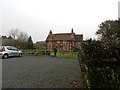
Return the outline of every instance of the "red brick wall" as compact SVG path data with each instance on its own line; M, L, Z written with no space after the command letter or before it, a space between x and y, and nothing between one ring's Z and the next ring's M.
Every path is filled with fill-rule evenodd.
M47 45L46 49L49 50L53 50L54 47L59 47L58 51L63 52L67 51L65 52L71 52L72 51L72 47L80 47L80 42L74 43L76 42L67 42L66 44L62 43L58 44L57 42L53 41L49 41L47 42L46 43L46 47ZM65 47L63 46L68 46L66 50L64 49Z

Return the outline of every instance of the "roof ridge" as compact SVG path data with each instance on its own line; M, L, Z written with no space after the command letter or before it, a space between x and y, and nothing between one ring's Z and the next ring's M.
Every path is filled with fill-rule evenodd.
M57 34L52 34L54 35L65 34L72 34L70 33L55 33Z

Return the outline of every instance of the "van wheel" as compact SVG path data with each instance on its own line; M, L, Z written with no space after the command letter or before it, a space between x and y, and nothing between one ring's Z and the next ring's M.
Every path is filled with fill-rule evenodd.
M5 59L9 58L8 57L8 54L4 54L2 58Z

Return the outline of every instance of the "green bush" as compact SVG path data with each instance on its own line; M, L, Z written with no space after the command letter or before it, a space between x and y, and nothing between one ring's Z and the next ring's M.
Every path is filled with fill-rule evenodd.
M108 44L108 43L100 41L93 40L89 39L91 40L87 40L82 43L82 51L80 52L81 58L82 63L87 67L87 69L84 67L86 70L87 80L88 78L89 84L86 80L86 84L87 82L89 87L90 86L92 88L120 88L120 58L119 60L120 54L120 47L116 47Z
M45 51L37 51L37 54L40 55L45 55Z
M46 55L50 55L51 51L46 51Z
M73 47L73 52L79 52L81 50L79 48Z

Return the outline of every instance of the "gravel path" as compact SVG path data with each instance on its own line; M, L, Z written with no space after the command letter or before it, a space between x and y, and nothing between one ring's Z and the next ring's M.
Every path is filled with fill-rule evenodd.
M5 59L2 60L2 87L5 88L81 88L82 86L81 82L80 81L80 77L79 72L80 70L78 60L74 59L65 59L57 58L46 56L47 57L39 56L25 56L21 57L17 57Z

